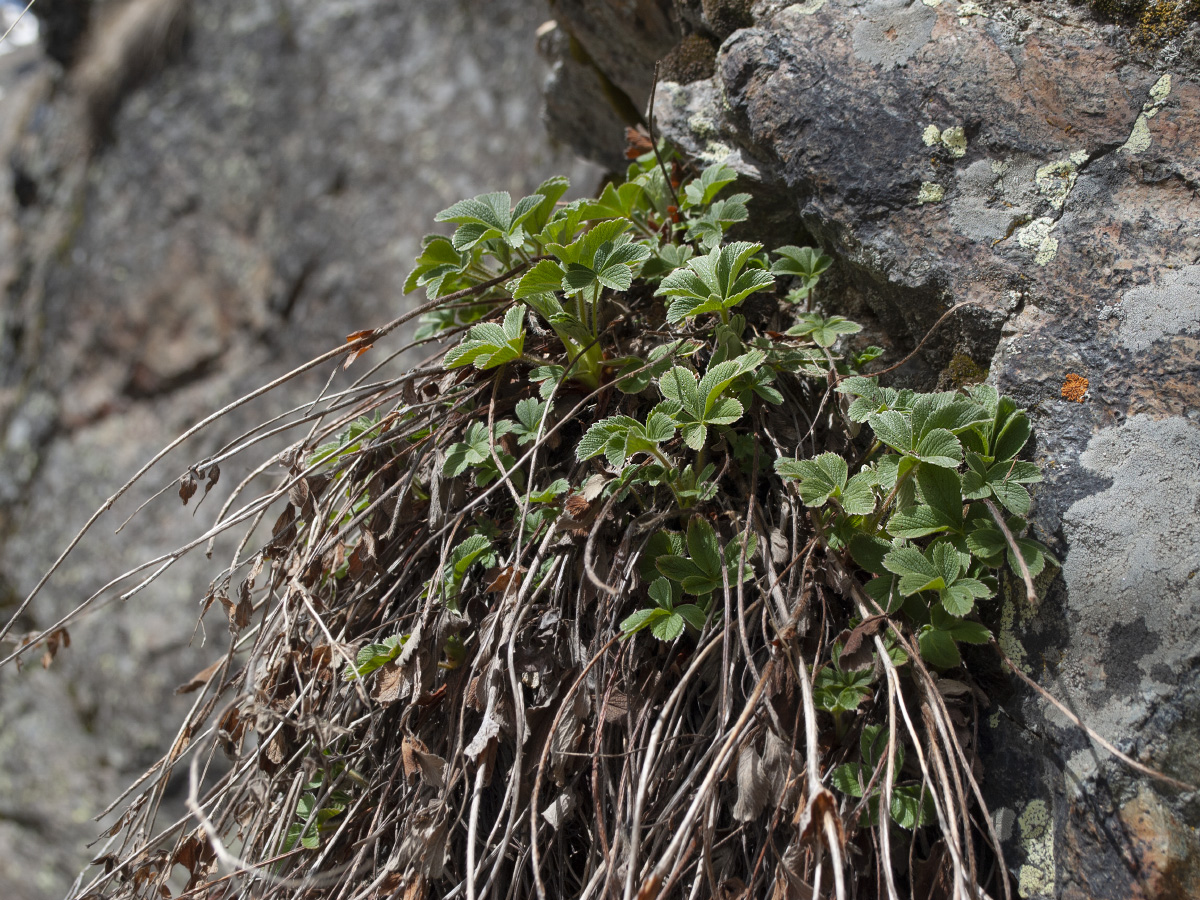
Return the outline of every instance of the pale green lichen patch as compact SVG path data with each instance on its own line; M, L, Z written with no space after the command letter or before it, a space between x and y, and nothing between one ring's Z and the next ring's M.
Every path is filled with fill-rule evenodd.
M966 154L967 148L967 140L964 128L961 126L953 126L942 131L940 139L942 143L955 158L961 158Z
M807 2L793 4L785 9L784 12L796 15L812 15L818 11L826 5L827 0L807 0Z
M1074 153L1071 158L1051 162L1039 168L1035 174L1035 182L1041 195L1047 199L1053 209L1061 209L1077 180L1078 165L1074 161Z
M939 6L942 2L942 0L921 0L925 6L934 7Z
M1016 232L1018 243L1023 248L1034 251L1034 262L1040 266L1044 266L1054 259L1057 253L1058 241L1052 234L1057 223L1049 217L1040 217Z
M1009 597L1002 603L998 641L1002 650L1017 667L1028 675L1032 676L1032 672L1029 666L1027 652L1015 634L1016 603Z
M923 141L926 146L935 146L941 141L941 130L935 124L930 124L925 129L922 137Z
M1151 102L1158 104L1163 103L1171 91L1171 76L1169 73L1161 76L1149 92Z
M698 155L699 159L707 164L712 164L727 161L735 152L730 146L718 141L709 141L706 146Z
M979 4L968 0L959 5L957 13L961 21L974 16L986 16L985 12Z
M1160 77L1149 91L1149 97L1133 126L1126 142L1119 150L1134 155L1144 152L1151 145L1152 137L1149 126L1149 120L1155 116L1171 92L1171 75L1167 73Z
M1054 845L1053 824L1047 804L1042 799L1035 799L1029 803L1019 817L1020 840L1025 853L1026 861L1021 867L1018 879L1018 893L1023 898L1053 896L1055 883Z
M697 113L688 118L688 128L694 135L700 138L708 138L712 136L716 133L716 126L712 119L700 113Z
M940 202L944 199L945 193L944 187L936 183L927 181L922 183L917 198L918 204L936 203Z
M1151 145L1151 138L1146 113L1141 113L1138 117L1125 144L1119 149L1130 154L1139 154L1145 151Z

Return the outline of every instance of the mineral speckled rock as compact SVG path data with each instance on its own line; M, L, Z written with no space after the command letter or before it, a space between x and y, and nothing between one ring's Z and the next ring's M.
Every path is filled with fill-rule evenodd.
M845 305L901 350L912 345L954 303L970 300L902 377L928 385L959 355L986 365L991 381L1030 409L1036 423L1036 455L1048 477L1037 493L1035 525L1064 561L1061 577L1040 583L1047 596L1035 611L1017 597L997 605L1002 643L1026 668L1124 750L1193 784L1200 774L1182 747L1195 747L1200 710L1195 623L1200 617L1196 449L1200 438L1200 219L1200 92L1196 29L1155 53L1085 5L929 0L762 2L753 4L753 23L724 40L713 79L658 87L656 117L660 129L701 163L724 160L744 173L772 237L815 241L838 259L829 277ZM1112 763L1044 702L1019 694L992 718L987 792L1009 848L1009 863L1023 898L1195 897L1200 803ZM1061 395L1071 373L1089 387L1078 403Z

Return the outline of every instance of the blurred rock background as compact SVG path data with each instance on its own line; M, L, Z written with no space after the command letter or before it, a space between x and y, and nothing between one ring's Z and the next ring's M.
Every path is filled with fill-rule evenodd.
M0 618L8 617L94 509L176 433L232 399L360 330L389 321L413 300L402 295L403 278L436 211L463 197L501 188L519 196L553 173L569 173L579 193L593 190L599 171L549 143L539 117L545 71L534 44L548 8L537 0L205 0L37 0L41 41L6 44L0 59L0 407ZM208 616L209 645L193 634L200 600L218 565L188 557L149 590L70 626L71 645L44 671L37 662L0 671L0 897L10 900L61 898L91 854L85 845L99 830L91 818L163 753L189 700L173 689L222 653L226 630L220 609ZM309 397L329 370L249 406L170 458L86 540L22 618L15 634L48 626L111 577L200 533L244 471L231 466L197 516L170 491L114 539L113 530L147 494L176 478L188 463L246 428ZM178 811L186 788L181 780L166 807Z

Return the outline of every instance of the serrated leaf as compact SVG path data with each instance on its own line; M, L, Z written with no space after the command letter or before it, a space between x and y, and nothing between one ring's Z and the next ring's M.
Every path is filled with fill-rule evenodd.
M950 631L955 640L961 641L973 644L985 644L989 642L992 636L988 628L981 623L973 621L963 621L953 626Z
M620 623L620 629L626 638L651 625L654 621L672 615L665 610L657 608L651 608L636 611Z
M870 772L863 773L863 767L857 763L847 763L835 768L831 777L831 782L834 788L846 795L858 798L862 797L865 784L870 780Z
M710 203L723 187L737 179L737 172L724 163L715 163L705 168L699 177L686 184L684 191L686 206L691 207L701 206Z
M675 554L664 554L656 557L655 564L657 571L671 580L682 584L686 579L696 577L703 577L704 574L697 564L685 557Z
M940 668L951 668L961 664L961 657L953 638L948 632L928 626L924 626L919 634L918 643L922 658L933 666Z
M682 633L685 621L682 616L676 613L670 613L665 616L661 616L651 623L650 628L655 637L663 641L673 641Z
M878 439L894 449L903 452L907 452L913 449L912 427L910 421L900 412L893 410L888 410L881 413L870 414L867 421Z
M515 299L523 299L532 295L544 293L551 293L562 289L564 274L562 267L555 260L544 259L527 271L520 279L517 287L513 294Z
M707 615L704 610L694 604L684 604L675 608L675 613L680 616L690 625L698 631L702 631L707 619Z
M957 438L947 429L935 428L924 435L917 444L913 451L914 455L924 462L948 468L956 468L962 463L962 448Z
M698 566L702 573L719 581L722 564L721 549L714 529L708 521L695 515L689 522L686 539L689 554L693 562Z
M840 502L844 510L851 515L869 515L874 512L876 500L873 488L875 478L869 473L862 472L856 475L848 481L841 493Z
M888 571L884 565L884 557L894 547L891 543L881 538L857 532L852 537L848 545L851 556L857 564L865 570L877 575L883 575Z

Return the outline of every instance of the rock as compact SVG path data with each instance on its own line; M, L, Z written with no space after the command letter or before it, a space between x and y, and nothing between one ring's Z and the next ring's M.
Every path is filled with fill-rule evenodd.
M525 193L550 174L568 172L581 193L591 191L596 170L547 145L538 113L543 68L532 49L544 6L517 0L478 5L430 0L282 5L264 0L191 4L160 0L97 4L77 59L66 19L90 5L63 1L44 11L63 16L54 63L30 48L0 56L0 155L13 173L0 199L0 579L0 610L6 619L94 509L176 433L231 400L361 329L385 323L408 306L402 280L435 212L459 199L496 188ZM200 555L186 558L148 591L68 626L73 642L49 667L0 670L0 896L17 900L58 899L98 848L87 848L102 826L89 820L168 749L190 697L173 697L173 689L222 653L228 636L219 608L205 619L207 638L193 637L200 600L216 568ZM233 463L195 517L170 491L114 538L112 532L154 488L174 482L188 462L318 391L328 371L238 412L171 458L100 523L19 622L19 630L49 626L112 577L198 536L246 471ZM97 141L96 71L139 73L105 100L104 140ZM189 27L179 55L161 54L147 33L169 43L175 33L145 28L183 12ZM180 812L186 772L173 780L162 817Z
M703 164L724 159L747 178L766 240L818 243L837 259L825 296L871 324L873 340L909 350L953 304L970 301L899 377L913 385L946 384L965 359L989 370L990 381L1029 408L1036 422L1036 458L1049 475L1037 494L1035 527L1064 563L1037 611L1010 600L1002 609L1003 643L1044 684L1128 753L1194 785L1200 773L1179 747L1194 747L1200 717L1196 622L1200 620L1197 446L1200 433L1200 250L1194 193L1200 180L1200 55L1196 27L1158 44L1082 5L924 0L764 2L753 4L753 26L736 29L723 41L713 79L658 85L655 117L660 130ZM1023 897L1195 897L1197 803L1194 795L1177 793L1112 762L1040 700L1019 692L990 728L987 791L1009 833L1009 862Z

